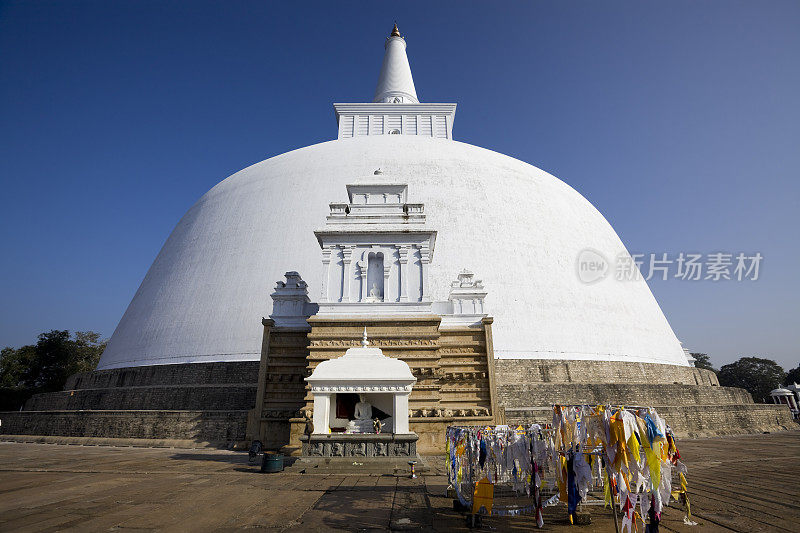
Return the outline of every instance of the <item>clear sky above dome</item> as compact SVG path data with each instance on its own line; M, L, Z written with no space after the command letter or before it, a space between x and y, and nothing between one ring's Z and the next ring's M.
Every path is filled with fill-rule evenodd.
M765 257L758 282L652 281L648 282L677 335L691 350L708 352L718 366L745 354L775 358L786 368L798 365L800 280L797 229L800 225L800 107L796 95L800 93L800 5L796 2L725 2L533 2L501 4L456 3L302 4L247 2L182 3L142 2L0 3L0 176L4 190L0 226L4 252L0 267L0 346L31 343L39 332L53 328L98 331L109 337L174 224L203 193L235 171L279 153L337 137L332 102L371 102L383 55L383 41L395 19L406 39L418 97L423 102L459 102L454 138L511 155L548 171L575 187L607 217L631 252L760 252Z

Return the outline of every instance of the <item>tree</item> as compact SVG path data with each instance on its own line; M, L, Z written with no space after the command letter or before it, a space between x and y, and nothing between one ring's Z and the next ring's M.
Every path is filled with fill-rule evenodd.
M797 367L788 371L785 381L785 385L790 385L796 383L800 383L800 362Z
M695 360L694 366L697 368L705 369L717 372L717 370L713 368L710 359L708 355L704 353L691 353L691 355Z
M25 375L30 363L29 359L33 351L33 346L27 346L19 349L15 349L10 347L3 348L0 352L0 387L5 388L17 388L24 387Z
M95 370L107 342L100 339L100 334L93 332L76 332L71 336L69 331L53 330L39 335L36 344L23 346L17 349L6 347L0 351L0 402L5 409L12 403L11 408L18 408L19 398L23 401L35 393L62 390L67 378L74 373Z
M733 363L722 366L717 374L721 386L739 387L748 391L753 397L756 402L764 403L771 402L769 392L784 382L787 373L774 361L767 359L755 357L744 357Z

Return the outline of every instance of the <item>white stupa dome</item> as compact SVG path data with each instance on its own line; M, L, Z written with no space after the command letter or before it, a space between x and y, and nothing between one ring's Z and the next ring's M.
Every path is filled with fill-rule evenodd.
M486 310L493 318L494 351L497 357L607 360L688 365L683 350L644 280L615 281L613 273L594 283L584 283L576 273L576 260L585 249L610 261L628 252L611 226L587 200L561 180L520 160L451 139L453 104L404 103L336 104L340 122L340 138L273 157L236 173L212 188L184 215L163 246L116 329L100 362L99 369L158 364L259 360L262 334L260 318L271 314L270 290L286 271L297 271L309 285L309 297L316 302L321 290L320 248L313 231L324 225L330 203L347 201L346 185L370 178L378 168L384 178L408 185L408 202L424 203L428 226L437 231L435 254L429 269L429 292L433 300L447 300L450 284L465 267L482 279L487 293ZM357 126L348 130L342 106L412 106L415 114L424 106L452 110L446 128L437 131L432 117L430 134L421 126L398 135L359 133ZM382 133L397 133L384 124ZM394 54L401 48L389 46Z

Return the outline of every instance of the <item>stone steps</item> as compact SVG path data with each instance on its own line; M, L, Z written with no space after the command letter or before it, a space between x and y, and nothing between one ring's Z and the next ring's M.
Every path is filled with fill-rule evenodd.
M319 474L339 473L377 475L410 476L410 469L409 460L416 460L415 470L417 474L430 471L429 466L421 456L416 456L411 458L389 458L349 457L322 458L306 457L285 457L285 466L284 471L288 473Z

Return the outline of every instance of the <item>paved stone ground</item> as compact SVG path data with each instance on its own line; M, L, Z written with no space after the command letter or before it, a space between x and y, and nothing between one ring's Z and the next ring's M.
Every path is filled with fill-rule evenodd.
M416 480L388 475L351 474L261 474L244 453L214 450L187 450L55 445L0 442L0 531L199 531L267 528L279 531L386 530L391 527L432 531L467 531L463 517L452 509L452 500L445 496L446 480L438 466L441 458L428 458L433 470ZM688 468L692 509L698 526L683 525L684 509L672 506L664 512L663 531L797 531L800 517L800 430L777 434L680 441L679 446ZM592 525L568 527L564 505L546 509L544 531L615 531L610 509L591 507ZM484 530L517 531L530 530L533 522L528 517L504 518L491 517L484 520Z

